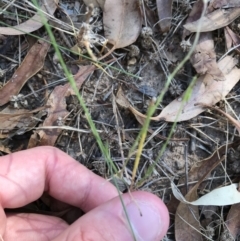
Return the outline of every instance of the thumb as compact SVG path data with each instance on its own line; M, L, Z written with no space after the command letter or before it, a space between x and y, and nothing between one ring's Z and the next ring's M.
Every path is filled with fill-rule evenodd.
M130 194L123 194L122 198L125 208L125 212L122 203L119 197L114 198L92 210L79 219L57 237L53 240L56 241L64 240L73 241L88 241L86 240L110 241L114 240L119 241L129 241L133 240L144 241L158 241L163 238L167 231L169 223L169 215L166 207L162 201L155 195L145 192L138 191ZM128 218L125 216L127 212ZM131 225L130 229L129 221Z

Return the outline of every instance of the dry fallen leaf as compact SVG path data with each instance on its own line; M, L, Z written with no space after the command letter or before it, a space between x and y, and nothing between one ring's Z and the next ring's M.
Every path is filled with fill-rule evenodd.
M204 8L204 5L203 0L199 0L195 2L189 15L187 19L185 24L194 22L194 21L198 20L201 16L202 12ZM182 39L186 39L184 38L189 35L191 32L186 29L183 29L183 35Z
M240 8L232 8L228 9L218 9L212 12L207 14L201 18L193 22L185 23L184 28L192 32L195 32L199 30L201 32L209 32L226 26L240 16Z
M186 204L188 204L196 206L224 206L240 203L240 193L238 190L238 183L233 183L230 185L222 187L215 189L199 198L197 200L193 201L190 202L185 199L176 187L175 183L171 183L172 188L174 196L180 201Z
M225 226L224 224L223 227L226 231L227 232L229 232L233 239L233 240L237 240L237 237L239 237L240 231L240 217L239 219L240 213L240 203L239 203L231 206L230 211L229 211L225 222Z
M43 67L46 55L50 46L51 45L43 40L38 40L36 44L34 44L32 48L31 48L21 64L18 68L14 73L12 77L0 90L0 106L4 105L5 104L10 101L11 97L18 94L21 89L28 79L29 79L33 76Z
M135 42L140 33L142 25L142 18L139 4L139 0L117 0L113 1L111 0L106 0L104 6L103 12L103 16L104 30L105 36L108 40L108 42L112 44L114 49L121 48L125 47Z
M188 120L196 116L204 111L204 108L196 104L200 103L208 105L213 105L222 99L227 95L240 79L240 69L236 68L235 66L237 62L233 57L227 56L218 63L219 68L222 72L226 80L224 81L215 81L211 75L207 74L198 78L192 88L190 96L188 100L184 105L182 103L185 92L179 97L166 106L158 116L152 117L149 119L156 121L161 121L161 120L169 122L179 121L183 121ZM142 114L131 105L126 98L122 92L119 98L117 94L117 101L122 107L127 108L134 114L141 124L146 119L146 115ZM182 109L181 113L178 112Z
M7 107L1 111L0 114L0 138L6 138L8 137L10 132L14 129L16 129L16 131L22 128L29 128L29 125L32 121L34 116L33 114L40 111L40 112L45 109L47 108L45 107L41 107L31 111L20 109L15 109Z
M240 70L234 66L236 65L236 60L229 56L227 56L217 64L227 80L225 81L218 82L214 80L212 76L208 74L197 79L196 83L194 84L190 98L183 107L182 112L178 115L179 110L182 106L183 97L180 97L172 102L167 106L163 110L159 115L155 117L151 117L151 120L159 121L162 120L171 122L178 121L182 121L190 119L196 116L205 110L200 106L195 105L204 101L204 104L212 105L216 103L226 96L237 82L240 78ZM121 106L125 108L129 108L134 115L135 115L137 119L141 119L140 123L146 119L146 115L143 114L138 111L132 106L130 104L122 92L121 91L121 95L117 95L117 101ZM178 116L178 120L176 120L177 114ZM185 92L181 95L184 96Z
M48 115L46 119L44 121L42 126L44 127L53 126L57 126L59 121L64 120L67 116L69 113L66 109L66 104L65 97L69 96L70 94L74 93L69 83L66 84L62 86L59 86L55 87L55 88L51 94L47 102L47 106L51 106L50 107L47 111L48 111ZM60 127L59 129L52 129L40 130L36 133L41 137L38 145L44 146L42 145L48 145L53 146L58 137L61 132L61 131ZM79 89L87 77L95 68L94 66L82 66L79 71L74 78L75 79L77 88ZM34 145L31 143L35 143L36 134L35 132L34 134L30 139L29 144Z
M198 207L190 205L184 203L180 203L177 209L175 216L175 237L176 241L203 241L202 237L201 232L200 233L201 227L199 221L199 214ZM187 196L189 200L193 200L197 198L197 196L195 192L194 192Z
M120 85L120 89L119 87L116 98L116 102L122 107L125 108L129 108L131 104L130 103L125 96L121 87Z
M213 78L214 80L219 81L224 81L225 77L222 72L219 68L216 61L216 55L214 47L214 42L212 38L212 34L211 32L207 32L205 33L201 33L199 39L199 40L192 55L191 56L190 60L197 73L201 75L206 74L210 74Z
M182 101L184 96L185 92L178 98L173 101L163 109L163 110L158 116L153 118L155 120L162 120L170 122L179 121L183 121L188 120L198 115L205 110L200 106L196 106L196 104L201 103L206 104L211 106L215 104L226 96L236 84L240 78L240 69L234 67L236 64L236 60L229 56L228 55L218 63L219 68L223 73L226 79L225 81L215 81L211 75L207 74L198 78L192 89L191 95L188 101L182 106ZM179 110L182 107L183 107L180 114L178 115ZM176 120L177 114L179 119Z
M228 27L228 26L224 28L225 39L226 45L228 50L232 48L233 47L238 46L238 47L234 49L239 53L240 53L240 37L236 34Z
M226 150L230 148L236 148L240 143L238 142L232 142L234 143L230 143L227 145L223 145L213 152L213 154L200 162L200 161L195 163L192 167L188 173L188 182L192 182L200 180L202 176L204 176L207 170L209 170L213 165L219 161L219 158L226 154ZM168 208L170 212L175 214L179 201L173 196L167 205ZM185 177L181 177L178 182L178 185L183 184L186 182ZM179 189L183 195L186 195L186 188L184 187ZM188 185L188 189L190 190L194 186L192 185ZM207 178L210 174L206 177Z
M163 33L164 32L168 32L170 30L172 18L172 4L173 0L157 0L157 6L159 21L159 25Z
M238 0L212 0L209 5L208 8L211 11L215 10L213 9L223 8L227 8L240 7L240 1Z
M121 87L118 90L116 97L116 101L121 107L129 109L134 115L140 124L143 124L146 118L146 115L145 115L141 113L132 106L125 96Z
M176 241L183 241L202 240L201 229L199 221L199 214L198 207L191 205L183 203L180 203L177 209L177 211L175 217L175 235ZM189 201L193 201L197 199L198 195L197 194L197 190L202 181L205 179L218 164L225 159L224 155L225 155L226 146L219 147L224 151L220 153L220 152L216 151L214 155L215 155L213 162L206 166L204 163L204 165L201 169L202 173L201 177L199 177L198 182L188 193L185 197L185 199ZM228 147L233 146L238 146L240 142L236 142L228 145Z
M0 27L0 34L7 35L21 35L26 33L30 33L40 28L44 25L42 21L42 16L38 13L36 13L33 17L26 21L18 25L10 27ZM44 15L47 20L49 18L48 15L47 15L43 13L48 13L51 17L57 8L58 0L47 0L41 5L40 10Z

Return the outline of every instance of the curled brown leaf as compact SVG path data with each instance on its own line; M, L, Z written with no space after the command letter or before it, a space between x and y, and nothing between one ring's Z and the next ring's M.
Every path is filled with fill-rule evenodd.
M201 75L208 74L212 75L213 79L217 81L221 81L225 80L225 76L219 68L216 61L216 55L214 47L214 41L213 41L211 32L207 32L205 33L201 33L199 39L199 40L191 57L190 60L196 71L198 73Z
M198 30L201 32L209 32L226 26L240 16L240 8L236 7L238 8L222 9L218 9L212 12L207 14L201 18L193 22L186 23L183 27L191 32L197 32Z

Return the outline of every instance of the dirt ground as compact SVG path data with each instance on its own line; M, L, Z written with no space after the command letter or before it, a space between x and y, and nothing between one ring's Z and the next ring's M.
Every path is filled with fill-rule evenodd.
M96 67L85 80L81 87L80 92L102 140L108 147L109 155L118 170L125 170L117 178L122 192L127 192L130 187L135 154L129 155L142 126L130 110L119 105L116 100L118 91L121 87L124 95L132 106L143 114L146 114L149 106L162 92L168 77L179 64L186 54L181 46L183 30L183 23L186 19L195 1L174 1L172 11L172 25L168 33L162 33L158 25L156 1L145 1L146 7L150 9L153 15L147 30L152 31L151 38L146 38L143 32L132 45L116 50L103 61L108 61L113 68L107 67L104 71L100 68ZM170 181L174 181L182 191L186 190L186 183L197 183L197 179L188 178L189 171L193 166L200 165L204 159L210 157L221 146L238 140L238 134L236 129L228 119L215 110L207 110L193 118L177 123L163 153L159 155L160 150L164 146L173 126L172 122L158 121L151 121L150 126L152 133L148 132L143 148L135 182L134 189L152 192L161 198L168 206L171 218L171 225L168 233L164 240L182 240L175 238L174 227L175 213L178 205L172 194ZM104 157L91 131L83 109L75 95L69 95L66 99L66 117L57 119L64 125L79 129L88 130L87 133L64 129L60 131L54 146L62 150L93 171L107 179L112 179L112 174L107 165ZM34 75L25 83L20 92L21 96L3 105L1 111L7 107L11 109L32 110L45 106L50 95L56 86L67 84L64 72L56 56L53 46L49 47L43 68ZM35 37L28 34L14 36L0 35L0 83L2 87L11 78L21 62L36 41ZM1 127L1 155L11 152L27 149L31 139L31 147L41 144L39 133L34 127L41 127L48 113L39 111L34 123L21 118L13 128ZM200 196L224 184L237 179L240 172L240 166L239 161L240 151L239 147L231 148L226 146L227 161L211 171L211 175L202 184L199 189ZM199 206L201 232L211 240L234 240L221 237L225 229L225 222L230 207ZM196 73L191 63L187 61L172 80L164 97L154 114L156 116L171 102L178 97L186 90ZM91 65L91 61L72 54L68 49L76 43L76 38L60 30L53 30L58 45L64 47L61 51L64 61L71 73L75 74L79 71L79 67ZM62 1L58 2L61 7L53 15L61 21L67 22L65 11L71 15L75 26L80 26L86 9L82 1ZM233 111L239 118L240 104L239 97L240 91L238 82L226 97L227 102L223 100L217 103L218 107L225 112ZM223 29L219 29L213 32L215 49L218 60L226 52ZM91 20L96 26L94 30L98 35L103 35L102 13L99 8L99 14ZM16 16L5 13L0 15L0 21L12 26L17 24ZM239 23L239 17L229 25L236 34L240 34ZM46 211L55 213L40 199L35 205ZM47 34L43 27L32 33L41 38ZM18 9L19 16L32 15L23 9ZM144 179L148 169L154 163L153 170L150 176ZM7 11L14 13L17 8L12 5ZM73 9L77 7L81 14L77 16ZM5 6L7 1L0 1L0 7ZM22 5L20 1L15 1L16 4ZM236 52L235 58L240 59Z

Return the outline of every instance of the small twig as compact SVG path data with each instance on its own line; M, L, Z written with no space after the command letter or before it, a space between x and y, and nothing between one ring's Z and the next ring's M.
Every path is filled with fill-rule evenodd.
M28 81L27 84L32 93L35 97L36 99L38 96L38 95L35 91L31 83Z
M186 189L186 193L188 193L188 180L189 182L188 177L188 154L187 156L188 152L188 142L187 142L185 143L184 144L184 150L185 164L185 179Z
M124 160L124 156L122 144L122 140L120 130L119 122L117 112L116 98L114 94L112 94L113 99L112 103L114 116L115 116L116 125L117 129L118 139L119 147L122 160L123 167L124 165L125 167ZM126 176L129 178L127 172L125 171Z
M213 106L207 105L209 104L202 103L198 103L197 105L207 108L214 110L220 113L226 117L227 118L228 118L231 123L235 126L239 133L240 135L240 122L234 118L230 115L226 113L220 109Z

